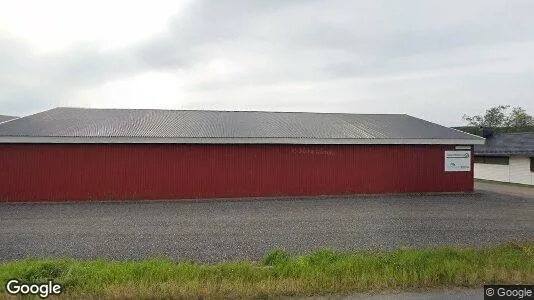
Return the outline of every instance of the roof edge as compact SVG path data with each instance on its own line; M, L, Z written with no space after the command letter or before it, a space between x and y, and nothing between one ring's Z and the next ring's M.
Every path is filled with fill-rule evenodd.
M3 121L0 120L0 124L2 124L15 120L20 118L21 117L13 116L1 115L4 117L8 117L10 118Z
M460 130L450 127L448 127L448 128L458 132L464 134L471 136L471 137L481 139L485 141L485 138L477 135L473 134Z
M419 120L424 122L432 124L436 126L443 127L441 128L452 130L461 134L463 134L471 137L474 139L481 139L479 140L485 141L485 138L477 135L466 132L456 129L452 127L449 127L436 123L423 119L409 115L405 114L408 116Z
M37 144L41 143L68 144L90 144L97 143L120 144L221 144L363 144L367 145L372 144L379 144L408 145L412 144L421 145L479 145L484 144L485 139L420 139L416 138L412 139L344 139L346 138L332 139L298 138L245 138L247 137L239 138L172 138L136 137L29 137L1 136L0 143L28 143Z
M41 114L57 109L58 107L54 108L48 109L47 110L41 111L31 114L23 116L17 117L14 118L3 122L0 122L0 124L3 124L17 120L25 119L33 116Z

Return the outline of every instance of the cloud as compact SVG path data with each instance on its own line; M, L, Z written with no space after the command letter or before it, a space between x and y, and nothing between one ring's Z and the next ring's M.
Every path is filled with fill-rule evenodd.
M0 104L6 113L21 115L35 112L68 102L70 93L80 88L93 87L108 80L143 70L140 63L127 52L123 53L101 53L90 46L86 47L80 47L61 53L38 55L26 44L19 40L5 37L0 39L0 99Z
M44 54L34 50L24 39L0 37L0 105L5 113L23 114L58 105L224 109L247 109L360 112L408 113L448 125L458 125L464 113L479 113L489 106L499 104L520 105L533 112L531 83L534 79L534 66L530 55L534 50L534 21L530 16L534 4L530 1L351 1L347 0L333 1L260 1L231 0L227 1L195 1L188 4L158 32L121 47L111 47L95 42L79 43L59 51ZM113 30L114 22L108 22L109 30Z

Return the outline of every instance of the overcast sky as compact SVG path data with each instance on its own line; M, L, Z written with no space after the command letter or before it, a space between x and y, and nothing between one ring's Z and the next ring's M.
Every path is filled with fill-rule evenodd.
M534 0L397 1L241 0L184 1L170 0L132 1L114 0L70 1L66 0L0 1L0 114L23 116L58 106L133 108L302 111L367 113L405 113L449 126L462 124L461 115L482 113L486 107L501 104L521 106L534 114Z

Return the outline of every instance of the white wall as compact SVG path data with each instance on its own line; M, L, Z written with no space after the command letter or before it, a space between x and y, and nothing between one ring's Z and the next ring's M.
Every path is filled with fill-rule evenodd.
M513 156L510 159L510 182L528 184L534 184L532 174L530 170L530 161L529 157Z
M481 163L474 163L474 177L478 179L494 180L495 181L510 182L510 170L509 165L484 164Z
M530 158L521 156L510 156L509 165L499 165L475 163L474 166L474 177L478 179L482 179L516 183L529 184L534 185L534 178L533 174L530 170Z

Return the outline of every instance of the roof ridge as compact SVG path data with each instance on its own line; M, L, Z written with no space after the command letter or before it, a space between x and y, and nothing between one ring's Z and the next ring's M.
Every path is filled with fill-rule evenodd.
M195 109L170 109L148 108L95 108L85 107L63 106L59 106L45 111L56 109L72 109L95 110L142 110L149 111L147 110L156 111L183 111L190 112L188 111L205 112L247 112L270 113L291 113L314 114L324 114L347 115L402 115L411 116L405 113L358 113L336 112L322 112L300 111L279 111L257 110L229 110Z

